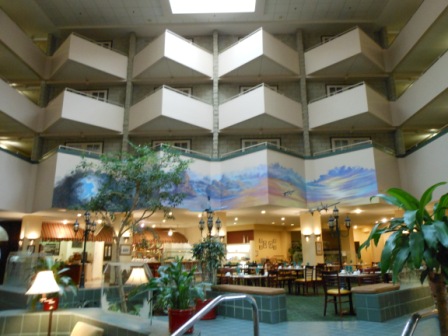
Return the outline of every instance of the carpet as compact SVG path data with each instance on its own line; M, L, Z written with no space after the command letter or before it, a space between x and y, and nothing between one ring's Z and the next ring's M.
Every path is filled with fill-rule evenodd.
M357 316L349 315L339 316L334 313L334 307L332 303L329 303L327 307L327 313L325 317L323 316L324 306L324 294L316 295L296 295L292 294L286 296L287 314L287 320L291 322L296 321L342 321L355 321ZM348 304L344 304L343 308L348 310Z

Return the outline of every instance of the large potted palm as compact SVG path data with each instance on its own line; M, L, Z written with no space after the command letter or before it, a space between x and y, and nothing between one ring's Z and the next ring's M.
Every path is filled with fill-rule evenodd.
M206 288L217 283L217 273L220 266L225 257L225 245L221 242L219 237L208 236L200 242L193 245L192 250L192 257L199 262L202 273L202 282L203 288ZM201 309L211 301L211 299L198 299L196 303L196 310L198 311ZM204 320L212 319L216 318L216 309L213 309L202 318Z
M149 288L156 291L155 295L156 299L156 306L168 312L169 332L172 333L178 329L194 315L195 311L194 305L196 298L203 298L203 293L200 287L195 286L195 275L196 267L192 267L189 271L185 269L182 262L184 258L176 258L173 262L159 267L158 271L159 277L150 279ZM193 333L193 327L186 332Z
M386 193L373 196L404 210L403 217L393 219L387 224L379 223L375 225L368 238L360 247L360 249L369 247L372 239L376 246L382 234L390 234L386 241L381 257L381 271L384 273L391 269L393 276L393 281L395 282L406 263L418 268L423 264L426 268L421 275L421 283L427 278L438 311L441 336L448 336L448 319L446 283L448 278L448 220L447 215L448 193L443 194L429 211L427 207L432 203L433 193L435 189L447 183L441 182L432 186L425 191L419 200L404 190L397 188L390 188Z

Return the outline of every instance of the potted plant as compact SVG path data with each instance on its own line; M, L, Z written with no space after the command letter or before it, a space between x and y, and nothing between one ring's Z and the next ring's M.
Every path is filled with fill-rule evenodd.
M200 242L193 245L192 252L193 258L199 262L202 272L202 281L206 283L216 284L217 280L217 272L221 265L222 261L225 257L225 248L224 244L220 241L218 237L208 236Z
M151 289L155 290L156 306L168 312L169 328L169 332L172 333L178 329L194 315L195 311L194 305L196 298L203 298L203 293L200 287L195 286L195 275L196 267L192 267L190 270L186 270L182 265L183 258L177 257L173 262L159 267L158 272L160 276L157 278L152 278L147 286ZM193 332L193 327L186 332L190 334Z
M384 194L379 194L372 197L377 197L404 210L403 217L393 219L387 224L379 223L375 225L368 238L360 247L360 249L369 247L372 239L376 246L382 234L391 233L386 242L381 257L381 269L382 273L392 270L394 283L396 282L399 274L407 263L419 269L423 263L426 268L421 274L421 283L428 277L430 288L438 310L440 330L441 335L448 336L448 317L446 284L448 277L448 220L447 216L448 198L448 193L443 194L430 211L426 209L432 201L434 190L447 182L440 182L427 189L419 200L404 190L397 188L391 188Z
M63 274L69 270L66 266L65 268L65 263L61 261L56 261L50 256L47 256L38 258L36 266L34 266L32 274L30 276L30 283L33 282L37 274L41 271L48 270L52 271L57 284L59 285L59 292L47 294L47 298L54 298L56 302L55 309L57 309L59 302L59 297L66 297L67 292L72 292L77 296L77 286L71 277L65 275ZM36 310L36 304L41 301L42 295L35 295L31 297L29 302L32 310Z
M217 273L222 261L225 257L225 245L216 237L208 236L200 242L193 245L192 252L193 258L199 262L202 272L202 287L204 291L217 283ZM196 310L198 311L211 301L211 299L196 299ZM216 309L213 309L201 319L207 320L216 318Z

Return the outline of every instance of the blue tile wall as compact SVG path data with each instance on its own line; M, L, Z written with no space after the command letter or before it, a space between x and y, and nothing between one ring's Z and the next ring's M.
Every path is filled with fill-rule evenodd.
M428 286L420 286L417 287L402 289L394 291L376 294L372 294L354 293L354 305L356 308L357 319L374 322L382 322L427 308L433 306L434 302L431 295L430 290Z

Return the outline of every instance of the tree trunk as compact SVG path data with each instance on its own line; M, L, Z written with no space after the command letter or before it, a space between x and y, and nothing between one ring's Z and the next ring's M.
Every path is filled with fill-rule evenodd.
M439 318L440 336L448 336L448 314L447 295L447 291L443 274L430 273L429 276L429 284L431 292L433 296L436 307L438 311Z
M119 297L120 301L120 306L121 312L126 313L127 313L127 304L122 275L123 270L122 270L121 266L116 266L115 273L115 283L117 284ZM113 258L114 261L119 262L120 258L119 254L120 248L121 235L118 235L116 241L117 248L116 249Z

